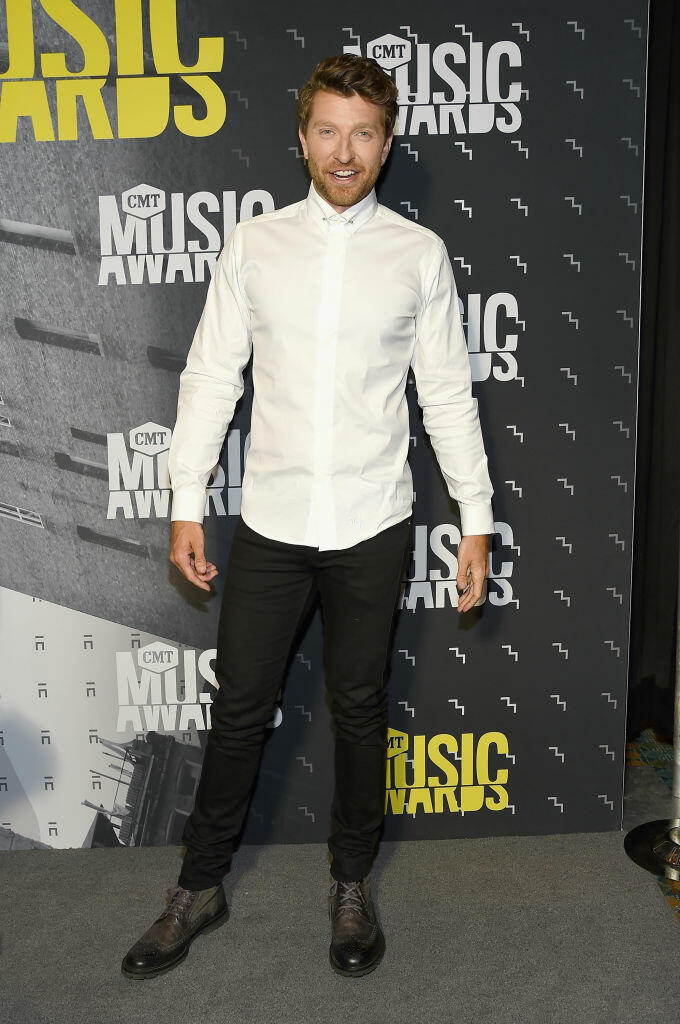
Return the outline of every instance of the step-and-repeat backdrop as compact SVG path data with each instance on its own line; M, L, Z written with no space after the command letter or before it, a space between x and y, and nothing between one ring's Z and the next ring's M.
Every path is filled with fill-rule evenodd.
M179 379L218 253L236 222L304 198L308 184L296 133L296 93L320 58L343 51L373 56L399 84L400 113L393 151L379 188L380 202L442 235L453 263L494 488L495 535L485 602L463 618L454 609L459 516L443 485L409 381L414 507L413 556L403 583L390 660L390 732L386 784L386 837L403 839L617 829L621 824L636 410L647 26L646 2L470 0L448 5L348 0L340 11L305 0L282 4L176 0L6 0L0 7L0 218L2 363L0 369L0 843L13 847L177 844L197 786L215 682L212 668L222 574L209 596L185 583L168 563L169 495L167 464ZM326 838L332 780L331 729L324 691L321 617L312 605L300 633L268 737L245 831L245 841L308 841ZM248 382L206 495L208 556L224 568L239 507L253 387Z

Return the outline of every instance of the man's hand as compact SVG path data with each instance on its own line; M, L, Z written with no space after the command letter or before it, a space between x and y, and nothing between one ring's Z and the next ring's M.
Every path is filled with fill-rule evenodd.
M457 609L459 613L469 610L481 596L482 592L483 582L488 574L488 539L487 534L481 535L469 535L462 537L458 552L458 572L456 580L457 587L460 593Z
M202 525L196 522L176 520L171 523L171 541L170 560L191 583L204 590L210 590L209 582L219 573L214 564L206 561L204 551L204 533Z

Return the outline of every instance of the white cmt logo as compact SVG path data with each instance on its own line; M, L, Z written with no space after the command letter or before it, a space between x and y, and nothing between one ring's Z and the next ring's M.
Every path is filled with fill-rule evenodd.
M168 462L172 430L151 420L129 430L127 436L121 432L107 434L108 484L109 488L107 519L116 519L120 515L126 519L167 518L170 505L170 480L168 470ZM231 428L226 441L226 470L218 463L207 484L204 515L230 516L239 515L241 502L241 488L245 460L250 444L250 434L244 434L239 428Z
M367 56L374 59L386 70L391 70L409 62L411 58L411 41L390 34L386 34L369 42L367 46Z
M177 732L205 731L211 727L210 709L218 684L212 663L216 656L216 649L210 649L200 652L191 649L180 652L175 646L159 641L154 641L134 651L117 652L115 656L118 704L118 716L116 731L142 733L146 731ZM282 722L282 710L277 706L268 727L275 728ZM205 690L205 683L209 684L210 690Z
M132 216L147 219L156 214L164 212L166 205L165 193L161 190L146 184L141 184L135 187L124 191L121 196L121 206L124 212Z
M171 433L169 429L152 422L148 422L130 431L129 438L130 448L149 456L157 455L170 448Z
M158 642L154 642L139 649L138 654L138 664L141 669L146 669L151 672L160 674L178 667L179 661L178 652L176 648Z
M484 134L496 130L503 133L515 133L521 125L521 114L518 104L522 97L522 84L513 69L522 67L522 53L516 41L500 40L489 44L472 40L468 33L463 34L464 42L446 41L434 45L387 33L367 42L364 52L360 43L343 46L344 52L367 56L376 60L384 70L392 75L398 90L399 114L394 134L414 136L423 132L429 135L465 135Z
M171 429L153 422L147 422L129 431L128 437L129 451L124 433L111 433L107 435L107 447L109 496L107 512L107 519L116 519L119 511L125 519L134 518L136 512L138 519L166 518L169 510L170 484L168 472L168 455L172 434Z
M164 190L146 182L122 191L119 201L115 195L99 196L100 246L101 254L99 284L149 284L172 283L179 279L185 282L204 282L212 274L218 255L237 222L249 219L261 212L274 210L274 199L267 190L257 189L246 192L237 203L236 191L225 191L220 194L200 190L187 196L181 192L173 192L168 196Z

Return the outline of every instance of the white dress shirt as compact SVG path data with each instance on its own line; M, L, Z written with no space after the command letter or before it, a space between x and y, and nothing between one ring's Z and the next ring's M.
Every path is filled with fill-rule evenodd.
M202 522L206 505L206 487L243 388L243 371L252 353L253 398L250 447L246 457L240 511L248 527L270 538L326 550L345 548L372 536L411 515L413 495L409 455L409 416L405 391L409 367L413 368L422 416L450 495L459 503L463 534L492 534L491 488L453 272L443 242L435 233L378 204L374 191L340 215L311 187L305 200L237 224L218 258L180 383L177 420L170 447L169 470L173 491L172 519Z

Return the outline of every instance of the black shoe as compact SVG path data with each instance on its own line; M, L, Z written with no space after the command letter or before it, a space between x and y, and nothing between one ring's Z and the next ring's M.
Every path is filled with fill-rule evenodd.
M168 889L168 903L165 909L153 924L132 947L122 961L121 970L129 978L144 979L158 975L171 968L186 956L192 940L200 932L206 932L221 925L228 917L228 909L222 883L204 890L192 891L176 886Z
M331 965L336 972L346 977L356 977L364 975L375 969L381 960L385 950L384 936L378 923L370 893L369 877L361 881L345 882L335 880L331 886L328 899L332 933L329 955Z

